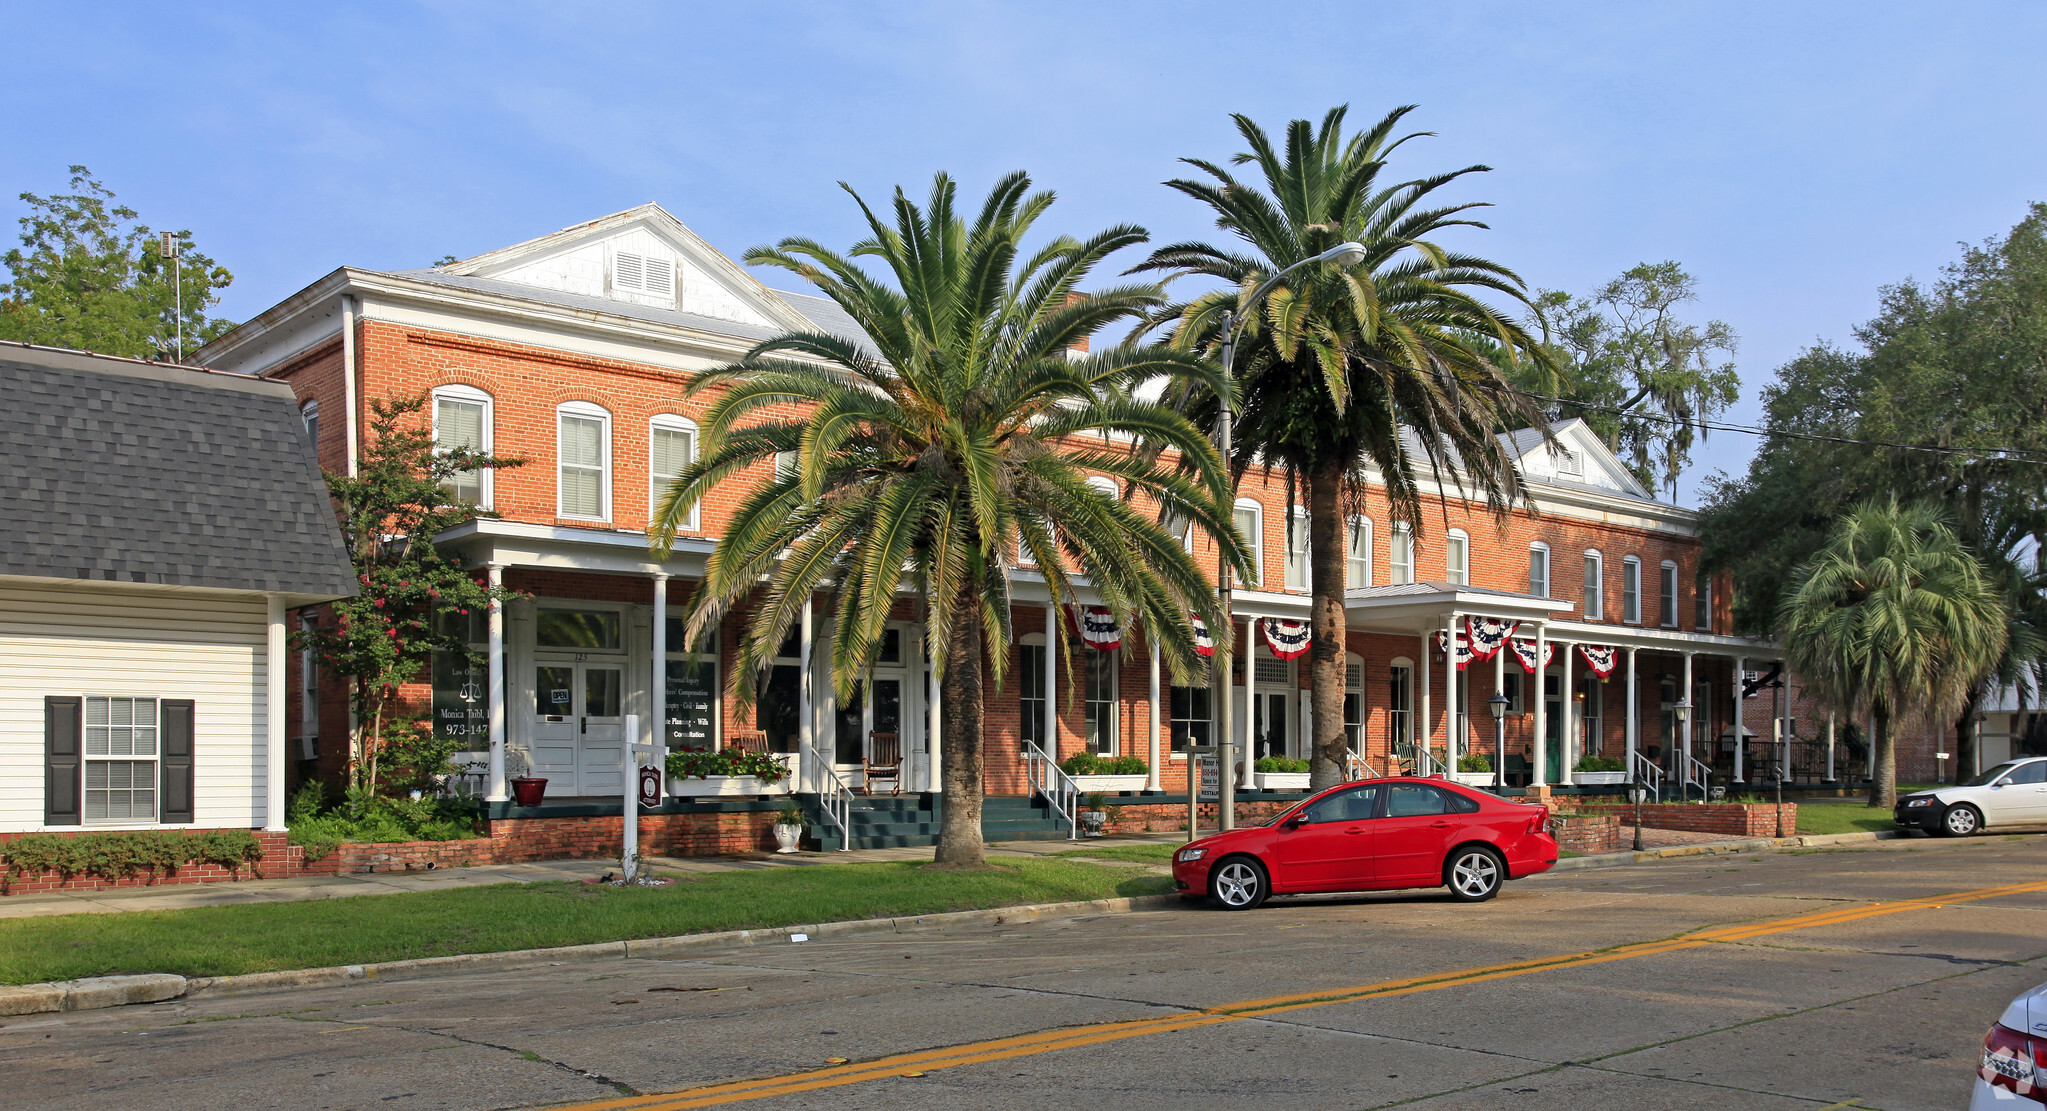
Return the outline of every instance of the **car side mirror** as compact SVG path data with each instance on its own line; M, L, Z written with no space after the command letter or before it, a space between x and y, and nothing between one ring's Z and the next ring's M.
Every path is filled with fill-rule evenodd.
M1305 812L1298 812L1288 817L1284 823L1284 827L1290 830L1298 828L1306 823L1307 817Z

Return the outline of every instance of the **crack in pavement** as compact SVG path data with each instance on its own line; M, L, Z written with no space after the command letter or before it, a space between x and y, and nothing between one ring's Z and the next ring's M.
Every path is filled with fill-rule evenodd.
M546 1057L532 1051L477 1038L467 1037L429 1026L419 1027L391 1021L374 1021L368 1024L384 1028L397 1029L412 1033L447 1038L454 1041L502 1051L519 1059L538 1062L581 1079L607 1087L624 1096L639 1096L641 1092L629 1085L594 1071L578 1069L569 1064Z

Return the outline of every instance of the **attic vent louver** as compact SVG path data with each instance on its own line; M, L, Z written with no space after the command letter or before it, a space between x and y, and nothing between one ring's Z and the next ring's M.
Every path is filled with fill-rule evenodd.
M613 269L613 291L640 293L666 297L673 296L674 290L673 266L669 259L621 251L615 254Z
M1560 449L1557 454L1556 468L1559 475L1575 477L1583 477L1583 460L1580 454L1572 451Z

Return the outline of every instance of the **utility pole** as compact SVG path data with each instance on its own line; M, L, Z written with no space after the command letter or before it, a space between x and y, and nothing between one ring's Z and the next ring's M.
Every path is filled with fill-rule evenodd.
M160 236L160 253L173 267L175 347L176 362L183 363L182 322L181 244L175 232L163 232Z
M1234 828L1235 764L1234 753L1233 676L1231 643L1236 627L1231 600L1231 570L1227 561L1219 558L1217 574L1218 594L1226 635L1216 638L1213 660L1220 687L1218 702L1221 724L1218 752L1219 791L1218 804L1219 829L1227 831ZM1225 398L1219 406L1218 436L1220 453L1227 473L1231 467L1233 424L1232 406ZM1232 372L1236 334L1234 311L1224 310L1221 317L1222 340L1221 365L1226 379ZM1234 521L1234 501L1226 508Z

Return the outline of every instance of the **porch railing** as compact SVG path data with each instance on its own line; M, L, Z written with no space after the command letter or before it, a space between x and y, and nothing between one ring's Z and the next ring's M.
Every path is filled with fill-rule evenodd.
M1682 757L1682 765L1683 777L1680 788L1682 799L1691 787L1697 786L1701 792L1700 801L1708 801L1708 795L1712 770L1711 766L1697 757L1687 755Z
M1041 749L1034 742L1026 741L1024 745L1026 779L1030 790L1044 797L1050 806L1069 823L1069 839L1078 839L1079 790L1076 783Z
M1653 792L1656 801L1661 802L1664 773L1662 768L1638 749L1631 756L1631 782L1640 785L1642 789Z
M1384 777L1371 762L1355 752L1346 752L1346 774L1350 782Z
M803 763L816 771L815 781L821 810L838 830L841 841L841 851L851 850L850 815L854 796L851 787L838 773L831 763L823 759L811 745L803 746Z

